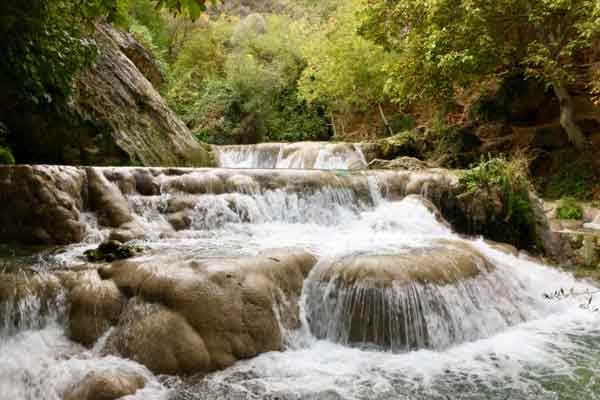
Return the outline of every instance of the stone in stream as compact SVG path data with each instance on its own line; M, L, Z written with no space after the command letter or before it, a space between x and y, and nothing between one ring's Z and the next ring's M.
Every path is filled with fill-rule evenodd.
M252 357L264 352L282 349L282 327L295 328L299 326L298 302L304 279L316 261L312 255L303 251L290 249L264 251L254 257L219 258L179 261L157 259L150 262L123 261L114 263L99 270L102 278L113 282L123 294L131 299L120 317L118 324L108 338L106 351L113 352L140 362L157 374L188 374L226 368L238 360Z
M396 254L363 254L351 255L319 265L311 275L306 289L307 295L306 311L311 330L316 337L350 345L382 347L389 350L398 351L445 345L453 341L455 336L463 336L466 332L460 331L469 327L453 326L443 326L446 322L461 317L457 309L450 309L447 302L451 295L463 298L469 308L470 297L477 298L472 292L460 293L479 277L494 270L494 266L479 252L466 243L442 241L431 247L419 248ZM441 336L442 343L437 341L437 336Z
M69 335L71 339L87 346L91 346L112 326L116 325L126 304L127 300L111 280L101 280L95 270L90 270L77 273L63 273L63 282L69 288L70 296L69 323Z
M63 396L63 400L115 400L133 394L146 385L146 378L136 373L119 370L112 371L92 372L85 376L83 380L67 390Z
M84 252L84 254L88 261L95 262L103 261L110 262L117 260L120 260L133 257L140 254L143 250L141 247L128 244L124 244L115 240L108 240L103 242L95 249L91 249Z

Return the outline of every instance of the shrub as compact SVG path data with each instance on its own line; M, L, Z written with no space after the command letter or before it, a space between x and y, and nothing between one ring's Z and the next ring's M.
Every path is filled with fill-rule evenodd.
M583 210L575 198L571 197L562 198L556 211L557 218L562 219L575 220L579 220L583 219Z
M524 248L538 245L535 229L535 217L529 193L531 185L527 171L529 161L524 155L518 154L509 160L503 156L495 157L484 157L478 165L462 174L459 178L459 197L474 196L474 203L486 210L487 220L482 233L494 240L508 242Z
M2 165L15 164L15 160L13 155L10 149L6 147L1 147L0 145L0 165Z

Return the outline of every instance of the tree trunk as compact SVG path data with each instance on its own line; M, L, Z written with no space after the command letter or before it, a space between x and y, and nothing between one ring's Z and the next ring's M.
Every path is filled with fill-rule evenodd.
M388 122L380 103L377 104L377 105L383 122L388 131L391 137L394 133Z
M559 100L560 108L560 121L561 125L567 134L569 139L578 150L583 150L586 146L586 140L585 136L577 124L574 119L574 112L572 98L567 89L561 85L553 85L554 91Z
M337 134L336 123L335 118L333 112L330 112L331 122L332 127L333 131L333 134L334 138L337 138Z

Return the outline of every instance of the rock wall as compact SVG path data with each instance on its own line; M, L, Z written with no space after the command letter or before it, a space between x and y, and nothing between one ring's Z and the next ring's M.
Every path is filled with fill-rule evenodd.
M209 166L214 164L210 149L197 141L182 121L168 107L158 92L140 70L141 67L150 79L159 80L148 56L132 38L105 25L98 25L95 37L100 53L94 66L75 80L76 89L73 96L64 104L59 100L35 110L25 105L16 105L15 96L7 89L0 96L0 119L7 124L12 132L10 142L18 162L81 165ZM8 85L3 82L0 86L4 87Z

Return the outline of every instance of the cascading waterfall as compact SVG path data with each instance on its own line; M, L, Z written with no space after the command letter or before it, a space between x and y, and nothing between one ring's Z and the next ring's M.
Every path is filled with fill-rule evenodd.
M199 170L193 173L163 177L156 171L157 189L144 194L124 189L123 196L145 238L136 241L147 249L140 260L182 258L253 255L266 248L301 247L317 255L319 260L305 280L299 304L292 303L281 291L275 293L277 320L284 319L289 310L300 308L298 329L284 329L285 351L266 353L195 381L159 379L136 362L102 354L103 337L90 351L70 341L67 322L68 300L58 292L59 313L50 313L36 292L0 304L0 398L59 400L65 390L91 371L117 368L142 374L149 382L144 389L126 399L337 399L351 400L434 399L528 399L541 400L565 398L599 399L600 322L595 314L580 308L580 298L550 303L541 294L562 287L574 287L577 291L594 290L592 286L534 261L500 252L481 239L467 239L456 234L433 214L426 201L417 196L405 196L391 177L378 173L359 172L338 174L312 171L233 172ZM230 167L270 168L295 165L307 168L348 167L346 156L336 159L321 153L323 147L307 156L279 145L267 147L262 155L248 149L220 149L221 162L229 157ZM81 217L88 229L86 241L44 254L44 259L65 266L82 266L82 253L110 235L90 210ZM421 186L408 182L422 191L432 188L425 175ZM48 269L28 259L39 270ZM310 166L301 163L314 157Z
M346 143L308 142L298 143L266 143L254 145L242 145L216 146L220 166L226 168L262 168L283 169L287 168L294 169L365 169L367 165L365 157L359 145Z

